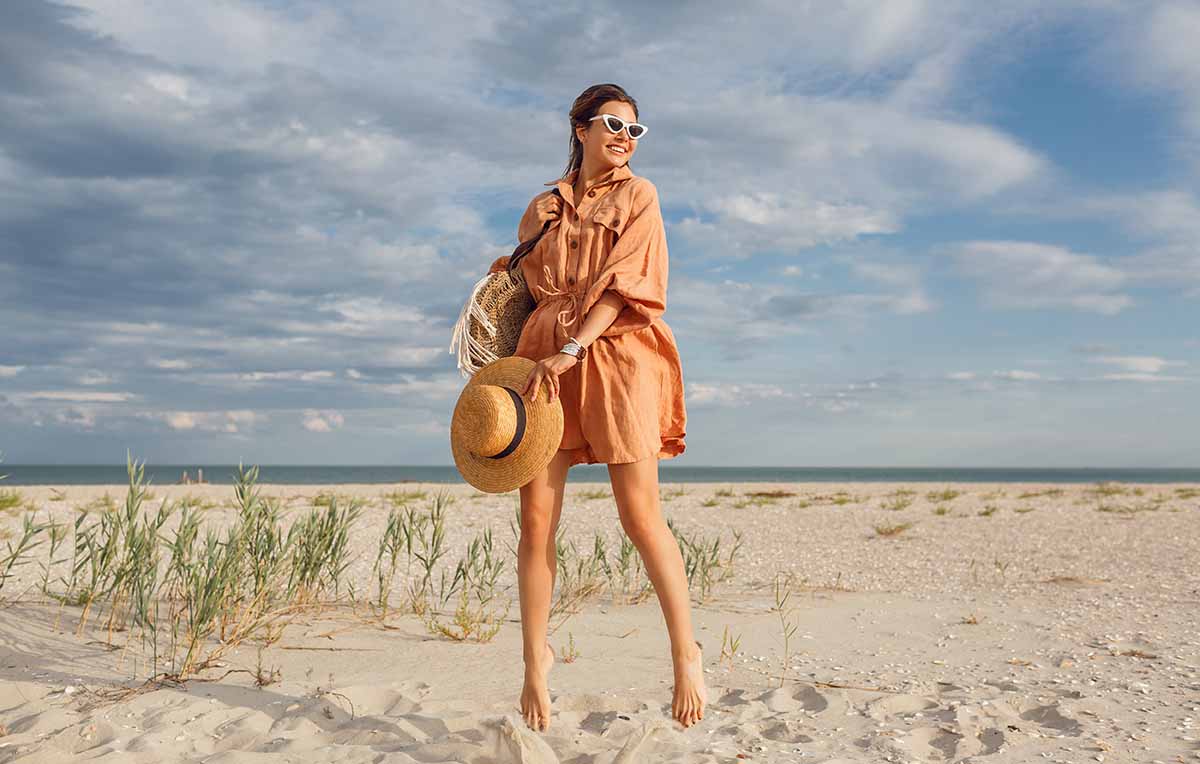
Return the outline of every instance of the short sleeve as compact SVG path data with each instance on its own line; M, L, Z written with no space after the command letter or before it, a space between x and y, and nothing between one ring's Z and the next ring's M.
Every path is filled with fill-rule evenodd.
M542 229L544 222L538 220L537 216L536 207L538 200L553 193L553 189L537 194L529 203L518 224L518 243L523 243L535 237Z
M587 305L594 305L605 291L613 291L622 297L625 303L614 322L601 333L602 337L616 336L646 327L665 312L668 274L668 254L664 226L656 188L648 180L642 179L643 191L636 192L627 223L607 257L605 262L589 290Z
M539 194L531 199L518 224L517 234L518 244L522 243L534 237L540 232L542 223L537 220L536 205L538 199L553 191L548 191ZM511 255L506 255L495 259L488 270L488 274L505 271L510 260Z

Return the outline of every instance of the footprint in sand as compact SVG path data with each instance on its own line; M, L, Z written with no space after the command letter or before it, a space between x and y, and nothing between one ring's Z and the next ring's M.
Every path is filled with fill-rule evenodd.
M1046 705L1032 708L1021 713L1021 718L1051 729L1059 733L1071 736L1078 736L1082 734L1082 728L1079 722L1063 715L1055 705Z
M774 741L795 744L812 742L813 738L803 733L804 723L796 720L785 720L765 727L761 731L761 736Z

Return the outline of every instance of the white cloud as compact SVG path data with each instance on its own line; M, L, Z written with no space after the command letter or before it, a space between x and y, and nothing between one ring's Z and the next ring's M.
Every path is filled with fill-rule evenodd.
M975 379L977 375L975 372L965 371L961 371L957 372L953 372L946 374L947 378L952 380L967 381Z
M344 422L344 416L337 411L325 410L305 410L303 417L303 427L311 432L326 433L343 426Z
M104 385L113 383L115 379L113 376L107 373L95 370L89 370L76 379L78 384L87 385Z
M96 412L91 408L71 406L63 410L54 412L54 417L55 421L66 426L89 430L94 429L96 422Z
M869 261L854 257L849 264L855 276L890 286L911 288L920 285L920 273L913 265L905 263Z
M72 24L114 37L134 50L183 65L206 69L217 68L229 71L261 70L275 61L297 64L316 63L324 35L338 31L335 14L317 7L307 9L302 17L292 18L287 14L230 0L223 0L182 7L158 6L114 0L77 0L75 4L89 9L93 13L69 19Z
M745 351L747 343L799 334L812 334L822 326L822 319L837 318L855 322L863 321L878 314L910 315L933 311L937 306L918 285L894 292L870 293L804 290L797 284L782 282L753 283L726 279L720 283L681 276L673 277L666 319L671 326L677 325L735 352Z
M1120 271L1129 286L1157 287L1180 292L1190 298L1200 297L1200 198L1191 190L1168 188L1160 190L1093 194L1081 192L1053 205L1026 210L1031 213L1064 219L1081 219L1090 225L1097 220L1118 225L1132 236L1133 242L1129 248L1136 253L1112 259L1110 265Z
M737 407L748 405L756 400L782 398L793 398L794 394L777 385L752 383L705 383L691 382L686 384L686 401L687 405L702 406L709 405L714 406Z
M236 378L240 381L254 384L266 382L288 381L311 382L320 382L332 380L337 376L333 371L325 370L285 370L283 371L263 371L245 372L236 374Z
M1131 280L1156 286L1181 290L1183 295L1190 298L1200 298L1200 235L1187 238L1177 234L1174 240L1146 250L1124 260L1123 267Z
M1171 382L1188 381L1186 377L1170 376L1166 376L1148 373L1112 373L1103 375L1103 379L1119 381L1158 382Z
M1092 54L1097 67L1108 76L1138 88L1169 94L1175 97L1179 112L1178 117L1182 130L1173 131L1177 149L1200 167L1200 50L1195 43L1200 37L1200 6L1190 0L1169 0L1148 4L1132 4L1123 23L1117 25L1114 34Z
M155 359L150 362L150 365L157 368L167 370L186 370L191 368L191 364L188 361L180 359Z
M225 422L221 429L225 432L230 433L238 433L245 429L251 428L266 421L267 415L255 411L247 410L231 410L224 412Z
M687 240L690 248L716 257L741 259L763 251L788 251L900 231L907 214L936 207L943 212L1019 186L1042 176L1048 161L1001 132L985 126L916 114L878 101L817 99L771 92L761 82L712 96L712 110L739 114L739 119L728 124L716 120L696 127L692 109L679 107L680 126L688 151L667 147L662 172L655 176L661 198L702 211L670 227L670 232ZM745 149L729 152L734 145Z
M176 430L191 430L195 428L197 423L196 418L191 412L166 412L163 416L164 420L171 429Z
M26 367L22 365L0 365L0 378L10 378L14 377L25 369Z
M408 366L431 366L439 363L447 353L448 347L414 347L392 346L383 349L376 357L376 362L387 365Z
M687 240L692 248L709 250L724 258L743 258L765 250L788 252L805 249L818 245L852 240L866 234L895 233L899 225L890 213L872 210L860 205L806 200L793 193L786 195L765 190L750 193L716 197L703 202L716 218L710 222L692 216L672 225L671 230Z
M1174 361L1155 356L1102 356L1090 360L1094 362L1116 365L1129 372L1152 374L1157 374L1169 366L1187 365L1185 361Z
M265 422L268 417L262 413L245 409L221 411L187 411L183 410L156 412L144 412L136 414L139 418L163 421L172 431L188 431L195 430L209 432L221 432L229 434L239 434Z
M450 374L441 374L428 378L422 378L412 374L398 374L399 381L380 384L363 382L361 386L388 394L400 396L414 400L426 399L432 401L443 401L457 397L466 382L457 371Z
M1024 241L970 241L959 246L951 253L959 270L980 283L986 301L994 307L1017 309L1063 308L1112 315L1134 304L1132 298L1118 291L1128 280L1120 269L1101 263L1097 258L1058 246Z
M96 403L121 403L133 400L139 397L132 393L64 390L55 390L53 391L37 391L13 393L11 397L15 400L24 401L62 401Z
M1002 371L998 370L993 372L993 376L997 378L1014 381L1030 381L1043 379L1039 373L1025 370L1006 370Z

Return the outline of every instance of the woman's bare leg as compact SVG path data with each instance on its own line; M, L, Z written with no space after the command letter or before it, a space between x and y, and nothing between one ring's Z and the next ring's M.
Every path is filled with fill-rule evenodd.
M567 452L559 450L545 469L531 482L520 488L521 514L521 536L519 541L517 566L525 671L520 707L527 725L534 730L545 730L549 724L551 708L548 687L548 673L554 661L553 653L546 638L556 572L556 556L555 537L560 516L569 462Z
M659 498L658 457L649 457L638 462L609 464L608 468L621 522L626 534L639 551L662 608L670 638L675 681L672 714L684 727L690 726L703 717L707 696L703 675L703 663L699 645L694 639L691 620L688 585L682 557L678 544L662 516Z

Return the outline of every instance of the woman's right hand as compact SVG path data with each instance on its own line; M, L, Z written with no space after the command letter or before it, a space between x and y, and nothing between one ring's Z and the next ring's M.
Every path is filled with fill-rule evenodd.
M535 209L538 223L543 223L549 220L553 220L561 216L563 198L557 194L550 194L538 200L535 204Z
M579 363L578 359L567 353L557 352L537 362L528 375L522 387L520 394L531 402L537 400L537 392L543 385L546 389L546 399L548 403L552 403L559 397L560 387L559 376Z

